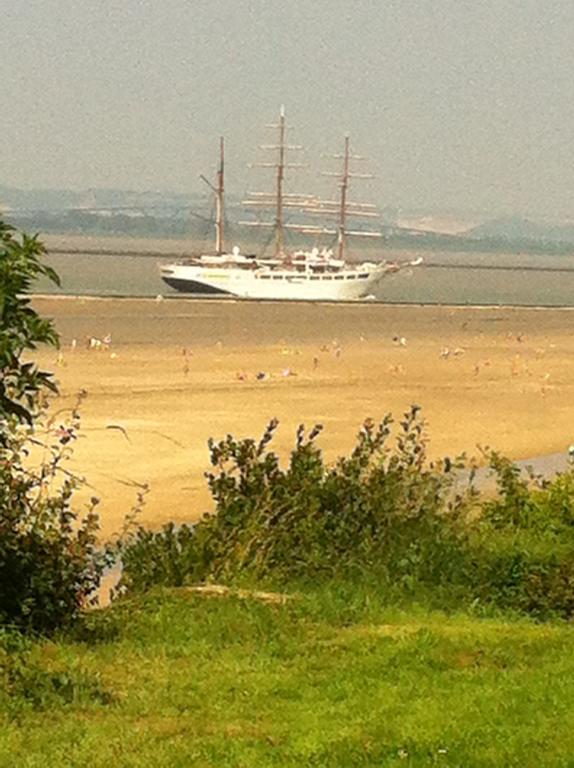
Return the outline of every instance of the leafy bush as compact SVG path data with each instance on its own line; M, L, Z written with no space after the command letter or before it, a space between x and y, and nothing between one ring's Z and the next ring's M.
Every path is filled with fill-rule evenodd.
M542 619L555 614L567 619L574 615L574 471L572 467L548 481L533 475L524 477L517 465L496 453L488 455L490 467L496 474L498 493L494 499L484 499L481 504L481 515L473 533L472 565L468 570L476 600L528 613Z
M446 608L474 605L475 610L498 608L516 610L539 618L574 617L574 468L549 481L523 476L517 466L495 452L486 456L497 477L498 495L484 498L473 487L472 470L466 490L456 495L462 461L428 462L423 420L414 406L400 423L395 446L389 446L392 418L386 417L378 426L368 420L362 427L354 450L331 466L326 465L316 442L320 426L307 433L300 427L287 468L283 469L270 444L278 424L273 420L260 440L227 438L209 444L213 471L207 475L216 510L193 526L167 526L155 533L140 527L123 545L123 589L139 591L156 585L177 586L204 580L231 582L238 579L287 583L300 587L304 582L330 579L331 584L355 584L396 597L415 594Z
M74 493L81 482L64 467L79 425L77 408L73 409L69 419L55 426L47 420L48 395L57 391L52 375L41 370L24 356L42 343L57 345L58 337L51 323L39 317L31 305L27 294L35 278L41 274L57 281L55 273L39 261L44 249L37 239L21 235L0 222L0 617L0 621L26 630L49 632L72 622L98 586L103 569L109 562L111 553L99 551L97 544L98 517L95 511L98 499L93 499L82 521L72 506Z
M570 618L574 615L574 558L573 554L561 555L527 546L521 543L498 542L492 539L472 550L473 557L467 573L471 582L475 605L489 605L525 613L540 619L553 617Z
M36 349L39 342L57 346L58 337L50 321L40 318L30 305L30 300L27 295L34 280L43 275L59 285L59 279L55 271L41 262L40 256L45 253L45 248L37 238L18 233L0 220L0 441L4 441L6 431L14 421L31 424L41 405L40 394L47 390L57 392L52 374L39 370L35 364L22 358L25 352Z
M273 421L258 444L251 440L235 441L232 437L210 445L211 459L216 471L208 476L208 483L216 504L216 514L204 522L205 529L210 529L209 548L212 573L215 577L233 575L245 570L260 576L276 573L285 576L309 576L359 573L365 569L375 569L394 579L404 571L412 577L432 577L427 568L432 561L448 570L452 552L463 533L459 521L465 510L465 499L459 496L448 502L453 480L453 463L448 460L431 464L427 463L424 424L415 405L400 423L395 449L388 448L392 419L387 415L379 425L367 420L358 434L356 446L348 457L341 458L331 467L326 464L316 442L321 427L315 427L307 436L300 426L288 468L282 471L277 455L267 449L277 424Z
M360 576L366 572L376 572L382 579L412 587L421 580L446 584L461 567L465 552L466 529L463 521L473 493L453 494L454 469L461 464L447 459L433 463L427 461L424 425L417 406L413 406L401 422L394 449L387 447L391 432L392 417L386 416L379 425L367 420L358 434L357 443L351 454L338 460L332 467L326 464L316 441L322 427L317 426L308 433L300 426L288 466L283 470L278 457L269 447L278 423L273 420L260 440L227 438L209 443L213 471L206 476L216 507L214 515L207 515L194 528L166 526L159 534L139 529L123 547L123 586L128 589L143 589L153 584L176 585L204 579L232 580L243 577L271 580L329 578L337 575Z
M0 452L0 620L21 628L41 632L50 632L74 621L99 585L104 568L111 564L112 554L99 546L97 539L99 524L96 508L98 500L93 497L82 521L73 507L73 496L81 481L67 471L63 465L70 453L69 442L77 432L78 416L74 411L70 425L48 432L48 441L42 444L43 455L39 466L34 467L30 455L32 449L38 450L40 441L27 429L5 433L5 443Z
M490 468L496 473L498 494L495 499L485 501L482 506L482 519L498 530L514 530L537 531L542 534L574 534L574 472L572 468L565 472L557 474L551 481L532 474L527 478L523 477L520 468L508 459L494 452L488 455Z
M127 537L120 539L118 546L122 562L122 575L119 587L119 594L126 590L144 591L154 586L181 586L192 580L200 580L207 571L199 565L200 548L197 544L194 526L183 525L176 527L172 522L163 526L162 531L154 532L139 526Z

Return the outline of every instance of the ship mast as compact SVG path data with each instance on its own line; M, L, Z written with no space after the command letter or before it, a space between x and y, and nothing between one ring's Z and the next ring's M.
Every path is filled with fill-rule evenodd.
M224 251L224 223L223 219L224 203L224 139L220 136L220 162L217 177L216 204L216 254L221 255Z
M286 140L287 131L284 106L280 109L279 122L265 127L278 130L278 138L277 143L260 145L259 149L268 150L276 153L276 160L271 162L258 162L250 165L253 167L267 168L275 170L275 192L249 192L243 203L246 207L255 208L274 209L275 213L272 221L240 221L239 224L255 227L269 227L274 229L275 239L275 257L281 260L285 260L285 231L292 231L307 232L308 228L304 225L292 224L285 223L285 209L292 209L303 210L315 199L313 196L299 193L284 193L284 187L285 173L286 169L307 167L303 164L287 162L288 151L304 149L299 145L288 144ZM313 233L317 229L312 227Z
M346 240L346 231L345 231L347 207L347 195L349 175L349 136L347 135L345 139L343 162L343 172L340 186L341 190L339 219L338 236L338 255L339 259L343 260L344 256Z
M215 194L216 203L215 224L216 239L215 244L215 249L218 256L224 254L224 139L220 136L220 161L217 173L217 186L215 186L201 173L200 178L204 181Z
M354 178L361 179L370 179L374 177L370 174L351 172L350 165L351 160L358 161L367 159L361 155L350 155L350 140L347 134L344 141L344 154L333 155L332 158L343 161L342 172L324 171L320 175L339 178L340 200L328 200L316 199L310 202L305 209L309 213L325 216L338 217L338 224L335 230L325 227L316 229L317 234L337 234L338 259L344 261L348 235L354 235L366 237L381 237L381 233L347 228L348 219L363 218L378 218L375 204L351 202L348 199L349 181ZM311 228L305 231L311 232Z
M284 231L283 208L283 189L285 158L285 111L283 106L281 106L279 121L279 130L278 157L277 172L276 195L276 256L283 256L284 250Z

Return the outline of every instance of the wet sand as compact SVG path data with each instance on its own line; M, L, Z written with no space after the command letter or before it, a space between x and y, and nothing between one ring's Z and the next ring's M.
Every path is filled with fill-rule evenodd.
M70 406L80 388L88 392L82 407L82 436L77 440L73 468L85 475L101 502L103 533L107 536L118 530L135 499L134 481L151 485L141 520L155 527L168 520L191 521L211 507L203 473L209 466L207 439L227 434L258 437L271 417L281 420L276 446L285 455L291 446L298 423L325 425L320 441L329 460L349 449L364 417L379 418L390 411L398 418L411 403L420 403L429 426L430 451L433 455L478 454L477 444L490 445L517 459L563 451L574 441L574 337L571 333L574 312L565 310L261 303L49 298L36 298L34 304L41 314L53 317L63 340L61 352L41 351L40 363L57 373L62 393L54 409ZM86 338L109 335L112 340L108 349L86 349Z

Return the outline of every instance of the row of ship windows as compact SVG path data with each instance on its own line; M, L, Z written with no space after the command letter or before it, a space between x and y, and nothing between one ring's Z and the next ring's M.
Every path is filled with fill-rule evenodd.
M368 272L356 275L349 275L345 276L341 275L313 275L306 279L315 280L347 280L364 279L368 278ZM267 280L271 279L276 280L291 279L291 276L279 275L257 275L258 279Z

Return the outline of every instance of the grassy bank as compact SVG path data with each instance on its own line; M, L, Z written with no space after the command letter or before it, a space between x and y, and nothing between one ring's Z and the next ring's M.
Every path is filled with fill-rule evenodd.
M294 765L327 766L405 765L498 766L569 766L574 749L574 664L571 628L562 624L537 625L523 619L450 616L417 608L389 608L373 590L332 587L277 604L233 597L207 597L185 590L157 591L91 616L89 637L33 644L27 652L26 675L13 674L12 693L1 702L0 757L1 766L241 766Z

